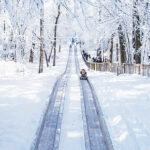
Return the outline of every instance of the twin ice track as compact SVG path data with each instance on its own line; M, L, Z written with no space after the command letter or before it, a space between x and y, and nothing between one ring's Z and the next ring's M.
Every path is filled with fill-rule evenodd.
M60 77L55 84L50 99L47 109L47 110L44 116L35 145L34 150L59 150L59 146L61 129L61 125L63 114L63 108L65 97L65 91L67 87L67 83L70 76L71 63L72 53L73 53L71 49L70 49L68 61L65 72ZM85 149L88 150L113 150L113 147L110 140L108 132L103 119L99 104L98 103L96 99L95 93L93 91L92 86L89 81L84 80L80 82L81 87L80 87L82 95L82 108L84 129ZM77 51L75 46L75 49L74 54L77 74L79 73L80 67L77 55Z

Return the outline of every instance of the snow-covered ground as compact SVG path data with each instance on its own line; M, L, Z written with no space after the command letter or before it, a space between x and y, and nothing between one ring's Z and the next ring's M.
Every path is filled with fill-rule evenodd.
M88 71L88 76L93 85L95 89L106 121L115 150L150 150L150 121L149 117L150 111L150 78L140 76L136 75L129 75L127 74L116 76L116 74L111 73ZM84 63L82 59L80 54L78 52L81 68L87 68Z
M0 78L6 77L7 76L11 76L16 74L19 73L21 74L22 72L24 75L25 71L25 66L23 64L12 62L14 61L6 61L8 62L4 61L0 61Z
M0 138L0 150L29 150L35 138L37 129L39 126L44 112L53 86L58 76L64 71L67 60L68 52L64 50L58 57L58 66L45 69L43 74L37 74L38 66L36 65L30 65L26 67L22 65L8 62L6 63L2 62L0 63L1 69L5 64L5 70L4 68L0 70ZM93 71L88 71L89 78L95 88L110 134L115 150L150 150L150 121L149 117L150 111L150 79L146 77L142 77L137 75L128 75L126 74L117 76L112 73L97 72ZM77 149L85 149L83 141L84 141L81 114L80 97L79 82L73 69L71 79L68 83L72 88L68 89L64 109L64 116L62 124L62 130L60 146L63 150L76 143L81 143ZM82 59L80 53L78 53L81 66L81 68L87 68ZM72 69L75 67L73 64ZM67 123L70 126L66 126Z
M38 65L36 64L32 65L28 65L28 67L22 66L19 64L8 62L0 62L1 69L0 72L0 150L29 150L35 138L37 129L39 127L43 114L45 111L49 98L51 92L54 84L57 78L60 74L64 72L66 65L68 54L68 46L66 49L62 50L62 52L58 55L57 60L57 67L51 67L48 69L44 68L44 73L38 75Z
M150 111L150 79L142 77L135 75L121 75L117 77L115 74L105 73L92 72L88 74L96 90L97 94L99 98L99 101L102 107L104 115L108 125L115 150L125 150L129 149L134 150L150 150L150 121L149 117Z

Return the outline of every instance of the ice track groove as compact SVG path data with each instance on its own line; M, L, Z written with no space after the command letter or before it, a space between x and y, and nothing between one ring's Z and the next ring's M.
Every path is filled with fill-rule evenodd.
M70 48L69 55L67 65L65 71L58 79L55 84L52 92L50 98L48 106L44 116L43 119L37 138L35 143L34 150L57 150L59 146L59 142L60 132L63 110L64 97L65 89L66 91L67 81L69 77L70 70L70 66L71 60L72 51Z
M97 99L96 94L92 85L89 80L81 80L81 88L83 95L83 105L84 105L83 109L84 109L83 111L86 123L84 123L85 125L85 137L86 135L88 139L86 142L86 146L88 150L113 150L113 146L107 129L99 104ZM75 58L76 70L78 74L80 70L80 66L77 55L77 49L75 46Z

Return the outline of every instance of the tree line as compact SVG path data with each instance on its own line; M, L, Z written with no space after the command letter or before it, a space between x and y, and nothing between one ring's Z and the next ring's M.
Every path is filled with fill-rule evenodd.
M39 63L39 73L43 72L43 64L45 61L48 68L51 62L54 67L56 64L56 52L61 50L62 45L73 37L74 37L84 44L85 49L96 51L101 54L102 60L111 62L124 63L149 64L150 62L150 9L148 0L91 0L82 1L80 0L45 0L47 1L39 0L1 0L0 3L0 41L1 59L5 60L10 59L14 61L23 61L32 63L36 61Z

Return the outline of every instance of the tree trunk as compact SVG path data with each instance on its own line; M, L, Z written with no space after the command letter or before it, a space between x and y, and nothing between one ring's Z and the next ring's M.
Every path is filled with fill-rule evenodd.
M113 51L113 36L112 34L111 41L110 53L110 57L109 60L110 58L110 63L112 63Z
M120 24L118 28L119 39L120 47L120 51L121 63L126 63L126 57L125 44L125 37L122 30L122 26Z
M44 49L45 56L47 67L49 67L49 63L47 54L45 50Z
M116 52L117 58L116 56L116 61L119 62L119 47L117 42L116 47Z
M138 0L134 0L133 3L133 34L132 32L133 37L132 41L133 43L133 47L135 50L134 59L136 64L137 63L141 63L141 52L139 52L139 48L141 47L141 40L140 25L140 18L138 12Z
M31 48L30 53L29 62L32 63L33 63L34 53L32 49Z
M57 65L56 64L56 45L57 31L57 27L58 21L60 14L60 5L58 5L58 14L56 18L54 32L54 45L53 43L54 47L54 53L53 62L53 66Z
M17 49L16 51L17 46L15 42L15 52L14 57L14 61L17 62Z
M61 52L61 41L60 39L59 48L59 52Z
M52 51L53 51L53 46L52 46L49 57L48 58L48 63L50 63Z
M42 9L41 8L41 13L40 26L40 54L39 67L39 73L42 73L43 71L43 52L44 54L43 45L44 45L43 42L43 22L44 14Z

